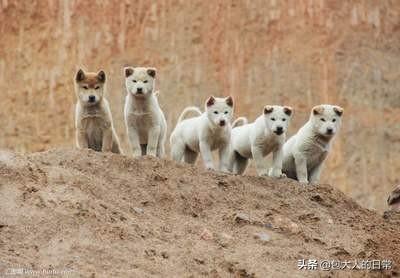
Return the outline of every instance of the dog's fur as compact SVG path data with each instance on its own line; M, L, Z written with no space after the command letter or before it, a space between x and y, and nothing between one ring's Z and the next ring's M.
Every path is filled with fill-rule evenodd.
M201 153L206 169L215 169L212 157L212 151L218 149L220 161L219 170L228 172L228 163L229 147L231 127L231 122L233 115L233 101L232 97L222 98L216 98L211 95L206 102L204 114L197 107L189 107L184 110L180 116L177 124L170 137L172 159L179 162L183 159L184 162L194 164L197 159L199 151ZM197 113L197 117L187 119L183 119L189 112L193 112Z
M248 124L248 121L246 117L240 117L236 119L232 124L232 129L236 127L242 126Z
M75 116L76 138L76 144L78 148L90 148L94 150L106 152L111 151L115 153L121 153L121 150L119 141L113 126L113 121L108 101L104 97L106 90L106 74L102 70L97 73L89 72L85 72L81 69L76 73L74 81L77 98Z
M264 176L268 175L277 178L284 177L281 171L283 157L282 148L285 141L285 135L293 111L291 107L284 106L265 106L262 115L257 118L253 123L243 125L232 129L231 136L230 163L230 171L236 174L243 174L248 164L248 159L253 158L255 162L257 171L260 176ZM273 151L273 166L268 172L266 166L265 157Z
M156 72L155 68L131 67L124 67L125 83L127 92L124 111L125 123L134 158L145 154L158 157L163 157L165 153L165 143L167 128L166 120L164 114L159 105L157 97L158 92L154 92L154 87Z
M283 149L284 153L283 168L283 172L290 178L296 179L304 184L311 183L313 184L318 183L323 165L323 163L329 152L332 140L340 128L343 111L342 107L331 105L320 105L313 108L308 122L293 136L286 142Z

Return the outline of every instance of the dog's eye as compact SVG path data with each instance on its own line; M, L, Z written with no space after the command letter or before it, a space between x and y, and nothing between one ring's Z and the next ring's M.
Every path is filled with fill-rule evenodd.
M85 85L81 87L83 87L83 89L87 90L88 88L89 87Z
M96 90L100 89L100 86L96 86L95 89Z
M276 121L276 119L275 118L271 118L272 121Z
M228 114L228 111L225 111L224 114Z
M327 121L323 118L319 119L324 122Z
M135 83L138 81L135 80L131 80Z
M282 118L282 121L286 121L286 118Z
M218 114L218 111L214 111L214 114Z
M147 83L148 81L149 80L144 80L143 83Z
M332 122L336 122L336 119L333 119Z

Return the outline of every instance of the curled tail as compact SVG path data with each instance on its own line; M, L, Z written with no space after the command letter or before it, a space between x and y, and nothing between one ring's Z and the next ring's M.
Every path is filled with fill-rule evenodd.
M203 114L202 113L200 109L196 107L193 106L185 108L181 114L178 119L178 123L182 121L186 115L187 114L190 112L194 112L198 114L199 115Z
M240 117L238 118L233 122L232 127L233 128L244 125L248 123L248 121L246 117Z

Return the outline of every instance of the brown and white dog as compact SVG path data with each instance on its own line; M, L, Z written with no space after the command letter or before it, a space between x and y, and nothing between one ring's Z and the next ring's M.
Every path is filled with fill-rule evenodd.
M397 185L390 194L387 200L388 207L389 207L391 211L400 211L400 185Z
M76 144L78 148L89 148L96 151L121 153L120 144L116 133L114 129L112 117L108 101L106 100L104 96L106 92L106 74L102 70L96 73L92 72L85 72L81 69L75 74L75 91L78 99L76 105L75 116L76 138Z

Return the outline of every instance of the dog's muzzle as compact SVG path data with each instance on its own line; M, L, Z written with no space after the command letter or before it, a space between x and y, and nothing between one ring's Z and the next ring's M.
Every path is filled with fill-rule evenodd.
M282 127L277 127L275 131L273 132L278 135L279 135L283 134L284 131Z
M143 88L137 88L136 93L139 94L143 94Z
M96 97L94 95L90 95L88 99L89 104L90 103L94 103L96 101Z
M226 124L225 120L221 120L219 123L220 126L222 127L226 125Z

